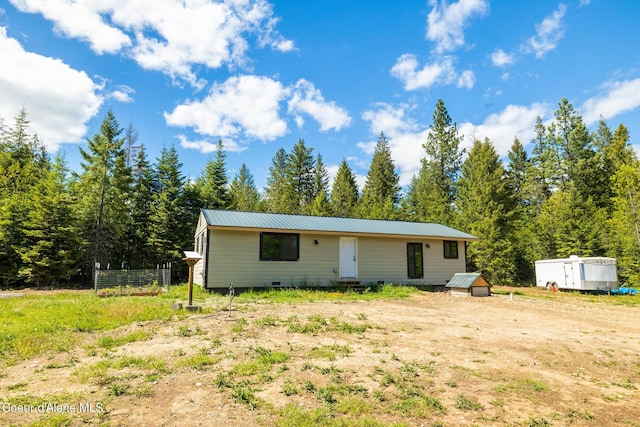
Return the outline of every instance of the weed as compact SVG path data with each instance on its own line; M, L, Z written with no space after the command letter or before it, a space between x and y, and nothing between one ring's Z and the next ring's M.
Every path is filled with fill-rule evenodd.
M247 406L252 410L257 409L260 403L256 397L255 398L254 390L249 383L237 383L232 386L231 391L231 395L232 399Z
M483 405L477 402L472 401L465 396L461 394L456 399L456 408L466 411L474 410L476 411L484 409Z
M217 364L221 360L217 357L212 357L202 351L194 355L181 360L178 362L177 366L186 367L197 370L201 369L205 367Z
M613 383L613 384L626 389L633 390L637 389L637 388L629 379L625 379L625 380L619 383Z
M384 392L380 391L381 390L377 390L372 393L373 398L379 402L383 402L387 401L387 397Z
M137 331L121 337L117 336L106 336L98 340L97 345L102 348L109 349L116 347L121 346L125 344L140 341L146 341L152 337L153 333L148 331Z
M549 387L544 383L538 380L527 378L521 378L519 379L515 379L504 385L494 387L494 390L498 392L505 393L511 391L526 397L532 398L539 394L545 393L549 391Z
M227 375L223 373L219 373L214 381L213 385L217 388L226 388L231 386L231 382Z
M19 382L21 383L17 383L7 386L7 390L10 391L22 390L26 388L28 384L29 383L23 382Z
M310 380L308 379L304 381L303 385L303 389L308 392L312 392L312 393L316 391L316 387L314 383Z
M297 387L289 380L287 380L283 383L282 388L282 393L286 396L290 396L295 395L299 393Z
M551 426L552 424L544 418L540 417L531 417L522 424L526 427L544 427Z
M584 413L579 412L579 411L574 409L570 409L565 417L568 423L570 424L577 420L581 420L580 419L592 422L596 421L595 420L595 418L589 413L585 411Z
M281 322L281 319L275 316L269 315L262 318L254 320L253 323L257 326L261 328L264 328L276 326Z
M140 384L133 390L132 394L137 397L141 398L152 397L153 395L153 391L151 387L149 385L145 384Z
M235 325L230 330L234 333L242 333L248 321L244 318L239 318L238 320L237 318Z
M184 326L180 326L178 330L177 335L183 337L190 337L196 335L206 335L206 331L201 330L197 325L194 329L188 326Z
M318 400L325 403L332 404L336 402L337 401L334 396L334 392L333 388L329 386L325 386L320 388L315 391L316 396Z
M342 332L350 334L361 334L365 332L370 326L366 324L360 325L352 325L348 323L344 322L343 322L338 325L336 329Z
M347 414L360 418L364 415L369 413L373 410L373 405L365 399L357 396L348 396L341 399L335 406L335 410L340 413Z
M357 319L360 320L367 320L367 315L364 313L358 313L357 315Z
M304 362L301 368L302 371L311 370L315 369L314 368L314 366L309 362Z
M120 396L125 395L130 387L128 384L125 384L117 382L112 382L109 386L109 394L113 396Z
M391 384L395 384L397 383L397 379L390 373L385 373L382 377L380 381L380 384L385 387Z
M301 408L294 404L290 403L283 408L278 412L280 419L278 422L278 427L322 426L334 425L335 421L330 407L323 406L318 408L307 410ZM383 424L366 424L372 427L376 427Z

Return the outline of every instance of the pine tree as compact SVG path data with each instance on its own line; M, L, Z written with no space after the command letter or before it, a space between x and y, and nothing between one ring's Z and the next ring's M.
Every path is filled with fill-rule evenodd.
M182 203L184 180L181 170L182 166L175 147L162 149L155 166L155 178L158 188L153 201L153 207L150 218L151 228L149 243L153 249L156 263L172 262L176 265L181 265L182 251L185 247L189 247L193 245L185 246L186 237L192 225L185 223L184 211ZM193 236L188 236L190 242Z
M313 193L315 196L309 211L312 215L321 216L330 216L331 212L331 208L329 202L329 183L328 172L323 161L322 157L319 153L316 157L313 175Z
M129 226L127 234L128 238L128 252L126 258L128 268L147 268L155 266L155 261L149 242L151 231L151 223L150 221L154 197L157 191L157 187L155 182L151 165L147 158L145 145L140 144L136 152L132 170L133 178L130 203L130 217Z
M266 207L269 212L280 213L294 213L294 198L291 194L291 187L288 183L287 165L289 157L284 149L280 148L276 153L272 160L272 164L269 169L269 174L266 187Z
M341 217L353 217L356 212L359 194L358 189L354 175L351 169L344 158L343 159L335 176L331 192L330 201L331 209L334 216Z
M260 199L259 194L255 185L253 177L247 166L243 163L238 173L234 178L230 187L230 208L234 210L253 212L258 210Z
M389 143L383 132L381 132L374 153L361 198L359 208L360 216L366 218L395 219L397 215L397 205L399 201L399 194L400 190L399 181L399 177L395 170L395 166L391 155L391 151Z
M532 249L529 243L532 239L532 231L529 226L530 221L534 214L532 208L535 198L533 191L535 187L532 177L533 166L521 142L516 136L508 154L508 163L505 177L508 191L511 195L511 204L505 207L510 216L509 237L513 248L514 272L516 278L519 283L530 283L534 280L533 262L535 261Z
M23 226L25 231L25 245L18 251L22 262L17 276L28 284L40 287L44 286L48 287L65 283L77 272L76 268L78 260L80 243L75 228L75 220L73 207L65 185L66 168L62 159L58 157L46 176L35 187L32 193L31 209L27 213Z
M13 128L4 128L2 132L2 142L0 146L0 282L5 287L20 282L18 275L22 262L20 254L26 252L30 243L26 230L26 223L28 216L34 211L33 198L39 196L35 187L46 177L50 166L48 156L36 135L30 135L28 129L29 123L26 110L22 109L16 119Z
M87 150L81 148L80 153L83 159L81 165L83 172L74 183L73 193L77 194L80 219L80 231L83 241L91 244L92 250L84 258L82 267L85 272L93 271L96 261L103 264L112 263L116 265L124 261L127 240L124 235L127 229L128 219L127 202L131 176L130 169L126 167L126 154L124 148L124 140L121 136L123 130L119 125L111 109L100 126L100 132L88 140Z
M197 181L197 185L202 201L203 207L210 209L225 209L229 207L230 201L228 186L228 179L226 173L226 155L223 150L223 144L219 139L217 147L215 160L209 160L206 165L204 170Z
M480 238L468 244L467 255L471 268L481 270L492 283L499 284L513 283L515 276L514 250L510 237L510 212L506 208L511 205L511 196L504 177L505 171L491 141L485 138L484 142L476 141L462 167L462 174L458 181L457 204L460 211L460 228Z
M293 148L291 153L288 157L286 167L286 181L289 188L287 193L292 199L293 213L303 213L309 211L314 201L316 195L314 181L315 162L312 154L313 148L306 147L304 140L301 138Z
M419 220L440 223L446 225L453 225L455 221L453 205L455 199L456 181L460 172L461 160L463 153L459 148L461 138L458 134L457 125L451 119L442 100L438 100L433 116L433 121L426 141L423 145L427 157L422 160L422 166L412 191L415 193L413 197L416 204L413 208Z

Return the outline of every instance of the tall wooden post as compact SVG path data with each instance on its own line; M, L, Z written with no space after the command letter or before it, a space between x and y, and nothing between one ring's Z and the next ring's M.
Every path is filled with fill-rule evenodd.
M192 305L193 295L193 286L194 268L197 262L202 258L197 252L191 251L184 251L185 256L186 257L182 259L187 262L189 268L188 285L188 304L186 308L189 310L197 310L201 307L196 307Z

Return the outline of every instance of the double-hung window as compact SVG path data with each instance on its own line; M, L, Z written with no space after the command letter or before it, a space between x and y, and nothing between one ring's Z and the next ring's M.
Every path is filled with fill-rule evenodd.
M443 241L444 247L444 258L447 259L458 259L458 242L456 241L451 241L445 240Z
M299 258L299 234L287 233L280 233L264 232L260 234L260 261L297 261Z

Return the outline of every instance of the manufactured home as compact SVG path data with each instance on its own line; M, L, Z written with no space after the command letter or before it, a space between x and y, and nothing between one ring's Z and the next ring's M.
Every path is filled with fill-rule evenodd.
M539 287L544 287L551 289L589 291L605 291L618 289L617 271L615 258L595 257L580 257L573 255L568 258L559 259L541 260L535 262L536 284Z
M395 221L213 210L201 210L195 234L195 249L203 258L195 266L193 282L207 289L226 289L232 282L236 288L307 286L329 286L341 283L355 284L386 283L443 286L453 274L465 271L465 242L478 239L471 235L439 224Z

